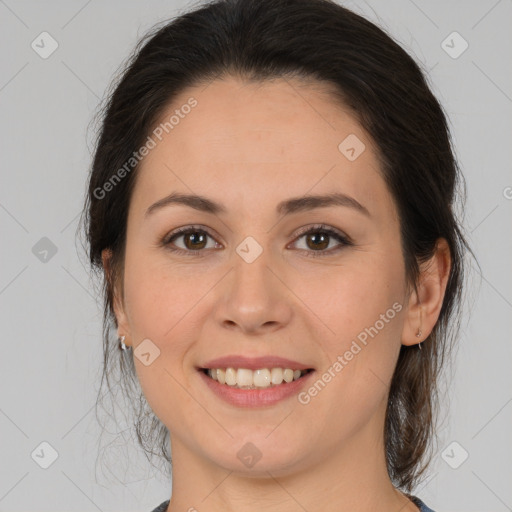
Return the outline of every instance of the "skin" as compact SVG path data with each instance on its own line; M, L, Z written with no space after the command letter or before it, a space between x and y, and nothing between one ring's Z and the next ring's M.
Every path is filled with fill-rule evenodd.
M325 85L282 79L256 84L231 77L188 89L175 98L162 117L164 121L192 95L199 104L143 159L129 208L124 275L116 287L115 308L119 332L134 349L147 337L160 349L160 355L147 367L134 357L140 383L151 408L169 429L173 461L173 492L168 512L186 511L192 507L201 511L360 511L417 512L418 508L392 485L386 470L383 429L389 386L401 345L414 345L428 336L439 317L451 262L446 243L440 239L435 257L423 267L417 295L409 290L406 282L396 207L381 175L375 145L350 112L334 102ZM317 378L349 349L358 334L374 324L396 302L403 308L306 406L294 396L267 408L241 408L225 403L208 389L195 368L211 358L234 354L256 356L273 354L304 362L317 371ZM370 217L348 206L330 206L283 216L275 212L278 202L293 197L334 192L347 194L369 209ZM204 256L174 253L160 244L162 239L178 227L198 224L212 233L199 248ZM172 192L200 194L224 205L228 213L214 215L182 205L167 206L145 217L146 208ZM295 236L300 228L322 223L349 236L355 245L345 247L332 237L328 246L307 236ZM355 161L349 161L337 147L350 134L355 134L367 147ZM250 264L235 252L238 245L251 235L264 251ZM245 467L236 454L247 442L253 443L263 456L252 468ZM198 246L183 234L173 244L185 251ZM104 266L108 270L109 252L105 251ZM306 255L321 251L325 255L313 258Z

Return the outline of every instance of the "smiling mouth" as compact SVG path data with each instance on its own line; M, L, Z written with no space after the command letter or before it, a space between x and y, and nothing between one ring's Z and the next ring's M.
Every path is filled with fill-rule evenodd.
M199 370L206 374L210 378L216 381L220 384L239 389L262 389L282 386L294 381L315 370L311 369L302 370L287 368L264 368L256 370L252 370L244 368L235 368L229 367L227 368L200 368Z

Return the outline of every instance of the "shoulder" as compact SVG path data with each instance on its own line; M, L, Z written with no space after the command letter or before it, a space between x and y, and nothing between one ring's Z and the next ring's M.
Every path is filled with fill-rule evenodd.
M420 499L415 496L409 496L409 498L413 501L415 505L417 505L420 510L420 512L435 512L430 508Z
M410 498L414 503L420 510L420 512L435 512L435 511L425 505L422 500L421 500L415 496L409 496ZM167 500L162 503L152 510L151 512L164 512L166 511L169 504L170 500Z
M420 499L414 496L410 496L410 499L419 507L420 511L421 512L436 512L431 509ZM169 504L170 500L168 500L163 502L158 506L150 512L166 512L166 510Z
M164 512L166 511L169 504L170 500L168 500L161 503L161 504L151 511L152 512Z

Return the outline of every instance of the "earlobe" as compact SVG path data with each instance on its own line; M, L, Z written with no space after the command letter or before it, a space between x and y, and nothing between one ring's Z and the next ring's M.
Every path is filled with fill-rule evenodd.
M118 332L118 337L123 339L124 345L129 346L129 343L126 342L126 338L129 337L129 327L126 315L124 310L122 298L115 283L116 280L113 271L111 263L112 253L111 249L104 249L102 252L102 261L105 277L108 282L108 285L111 291L113 306Z
M451 266L451 261L449 248L445 239L441 238L437 241L435 252L431 259L421 265L417 288L417 291L412 291L409 301L408 310L402 333L402 344L409 346L422 342L430 335L438 319L443 303Z
M418 291L412 291L409 298L407 310L402 333L402 344L408 346L420 343L426 338L425 327L423 321L423 317L422 306L419 298L420 290L420 285L418 285Z

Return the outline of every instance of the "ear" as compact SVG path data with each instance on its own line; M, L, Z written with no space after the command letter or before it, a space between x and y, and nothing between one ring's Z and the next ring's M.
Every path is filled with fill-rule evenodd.
M442 306L451 267L451 258L448 243L444 238L439 238L436 243L435 252L431 259L421 265L417 292L413 290L410 295L407 314L402 331L402 344L409 346L422 342L430 335L438 319ZM422 335L417 336L420 330Z
M130 345L129 341L130 337L130 332L128 320L124 309L122 295L119 291L113 278L111 259L112 257L112 252L109 248L102 251L102 262L105 276L112 291L113 299L113 307L117 324L118 336L126 335L125 345Z

